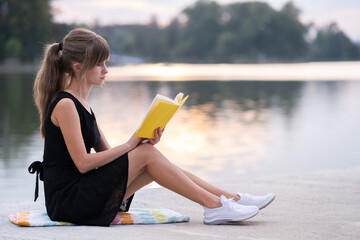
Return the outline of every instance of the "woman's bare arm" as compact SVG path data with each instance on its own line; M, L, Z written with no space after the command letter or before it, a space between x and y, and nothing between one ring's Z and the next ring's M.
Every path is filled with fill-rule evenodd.
M94 148L96 152L99 152L107 150L111 148L110 144L108 143L102 131L98 125L98 129L100 134L100 140L99 142Z
M51 119L56 126L60 127L68 150L73 161L80 172L84 173L95 168L103 166L135 148L143 139L133 136L124 144L105 150L108 144L102 134L101 145L98 147L104 150L100 152L87 154L81 131L80 120L75 105L71 99L64 98L58 102L51 115Z

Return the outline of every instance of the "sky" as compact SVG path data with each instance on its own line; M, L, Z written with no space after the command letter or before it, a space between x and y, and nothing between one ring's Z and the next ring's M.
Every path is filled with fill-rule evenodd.
M183 9L194 4L196 0L99 0L54 0L51 2L55 16L54 19L56 22L69 23L82 23L93 24L97 22L102 25L113 24L146 23L155 15L159 24L165 25L169 23L171 19L180 14ZM301 10L300 19L303 23L313 23L318 27L323 27L335 21L341 30L345 32L353 41L360 41L360 0L293 0L293 3ZM289 0L262 0L262 2L266 2L275 9L278 10ZM250 0L217 0L216 2L222 5L237 2L247 2Z

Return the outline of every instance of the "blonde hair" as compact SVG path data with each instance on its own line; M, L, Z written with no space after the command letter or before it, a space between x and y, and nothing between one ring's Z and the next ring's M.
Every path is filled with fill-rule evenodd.
M86 29L78 28L71 31L66 35L61 43L55 43L46 45L42 62L41 67L36 76L34 86L34 99L40 115L40 131L43 138L45 137L44 121L51 104L60 91L64 91L70 81L75 75L73 67L73 63L80 63L82 67L80 73L81 77L95 66L110 58L110 48L105 39L93 32Z

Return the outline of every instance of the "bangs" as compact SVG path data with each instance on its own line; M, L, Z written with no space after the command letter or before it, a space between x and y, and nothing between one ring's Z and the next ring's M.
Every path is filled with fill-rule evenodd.
M92 47L88 48L86 52L85 63L84 61L85 69L89 70L93 68L95 66L102 63L110 58L110 48L106 40L100 36L96 36L94 39L94 43L93 43Z

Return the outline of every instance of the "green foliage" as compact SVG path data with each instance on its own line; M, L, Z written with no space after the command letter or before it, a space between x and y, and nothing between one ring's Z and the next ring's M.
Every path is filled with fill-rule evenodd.
M289 60L296 59L300 59L304 58L307 50L308 44L305 40L305 36L308 30L298 19L299 15L299 11L291 2L286 4L278 13L273 15L267 26L267 33L264 37L267 43L266 54L274 57L280 59Z
M10 51L5 49L6 45L10 40L10 45L13 44L10 39L17 39L22 43L17 46L22 46L21 51L18 56L23 60L27 61L34 59L34 57L38 56L42 49L44 43L46 43L50 35L51 17L49 2L49 0L25 0L27 1L19 0L0 0L0 17L1 21L0 28L0 61L4 59L5 55L5 51Z
M259 2L250 2L246 3L236 3L225 6L225 10L229 19L224 26L225 30L223 34L227 34L228 38L231 32L234 38L233 44L227 46L228 50L225 52L228 54L236 61L244 61L244 59L250 59L255 60L261 57L266 46L266 39L264 39L267 30L267 26L274 12L274 11L268 4ZM222 54L220 51L218 54Z
M220 34L222 29L220 24L221 24L222 9L216 2L202 1L197 1L195 6L186 8L183 12L187 19L187 23L184 27L182 31L181 40L176 48L178 48L177 52L181 57L185 57L196 61L210 60L213 51L219 34Z
M358 46L351 42L351 41L338 27L335 23L330 24L330 25L319 30L313 44L312 58L314 59L326 61L343 60L358 60L360 57L360 51Z
M5 53L7 57L18 57L20 54L22 49L22 45L21 41L17 38L15 37L11 37L10 40L9 38L5 44L5 48L4 46Z
M315 39L307 41L307 34L311 25L304 25L299 21L300 11L291 1L285 4L280 10L276 10L266 3L262 2L237 2L225 5L221 5L214 1L200 0L184 9L180 15L175 17L168 26L160 28L154 15L149 24L143 25L138 24L128 25L94 26L93 30L102 35L107 39L113 53L121 55L140 57L149 62L167 61L172 62L258 62L328 60L359 60L360 56L359 48L334 24L318 30ZM17 57L24 61L31 61L41 56L44 45L49 42L60 42L69 31L76 27L91 28L86 25L73 25L56 23L52 22L52 16L50 6L50 0L0 0L0 63L7 57Z
M240 2L221 6L213 1L201 0L183 10L180 16L175 17L167 27L158 28L156 22L146 25L133 25L113 27L107 38L113 51L120 54L142 57L151 62L164 61L177 62L265 62L323 60L354 60L359 59L359 47L353 44L347 36L338 29L337 31L320 29L317 38L313 41L306 40L310 25L304 25L299 21L300 11L292 2L286 3L278 12L265 2ZM109 29L109 27L103 27L102 29Z
M171 22L164 30L164 38L165 42L164 43L168 48L168 53L169 59L175 59L177 55L175 47L179 45L180 40L182 31L180 22L179 22L178 18L174 18Z
M167 48L165 44L165 40L163 36L165 32L159 28L157 22L156 18L153 18L149 25L138 25L133 28L134 40L134 46L131 47L135 50L135 56L142 56L153 61L161 61L165 56L165 52Z
M51 34L49 37L49 42L58 42L62 41L62 40L66 34L67 34L76 26L72 25L57 23L52 23L51 26Z

